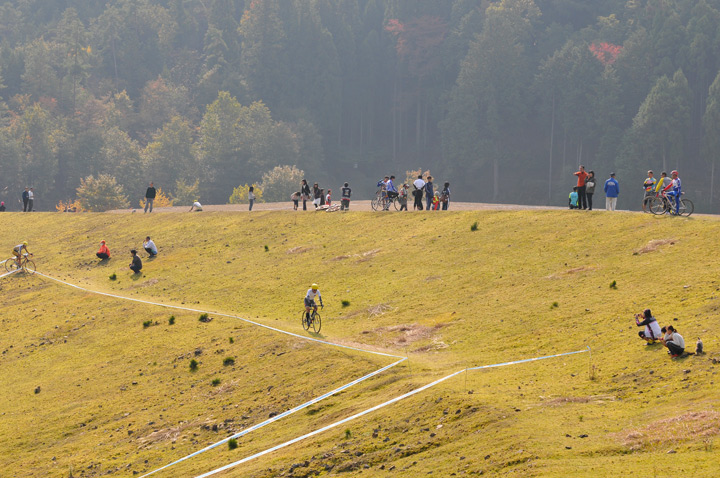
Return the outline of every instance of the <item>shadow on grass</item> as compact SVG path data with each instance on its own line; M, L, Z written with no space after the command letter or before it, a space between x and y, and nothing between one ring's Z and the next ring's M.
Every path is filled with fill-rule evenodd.
M108 266L110 262L110 258L106 258L108 259L101 259L98 263L97 261L96 266L103 267L104 267Z
M140 272L134 273L130 276L131 280L135 281L139 280L144 277L144 275L141 270Z

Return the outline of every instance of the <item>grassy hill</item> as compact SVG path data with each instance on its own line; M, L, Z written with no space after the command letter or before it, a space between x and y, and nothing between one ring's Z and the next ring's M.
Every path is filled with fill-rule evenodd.
M710 218L685 219L625 213L559 211L411 213L410 214L278 212L174 214L3 214L0 241L9 256L11 246L27 238L40 272L95 291L209 311L212 322L199 322L199 312L180 311L83 292L42 277L17 274L0 280L4 308L0 320L0 467L2 476L139 476L396 361L391 358L306 341L216 314L236 315L305 336L299 319L304 293L311 282L319 282L325 303L321 340L404 356L409 360L327 399L240 438L236 450L224 444L153 476L195 476L261 451L361 411L464 368L591 348L592 353L464 373L396 404L218 475L250 477L335 475L390 476L449 475L608 476L619 471L643 476L716 475L720 417L717 378L720 343L720 282L718 278L720 222ZM675 324L691 351L700 335L709 354L672 361L661 346L645 346L638 337L632 314L650 306L662 325ZM144 261L143 276L132 276L128 249L139 248L145 235L153 236L161 252L157 259ZM100 265L93 255L101 238L107 241L113 259Z

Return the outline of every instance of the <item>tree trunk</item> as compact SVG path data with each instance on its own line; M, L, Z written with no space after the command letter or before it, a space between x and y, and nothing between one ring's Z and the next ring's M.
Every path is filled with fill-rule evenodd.
M496 152L493 156L493 191L492 202L496 204L499 193L499 154Z
M714 174L715 162L714 160L711 164L711 168L710 189L710 210L711 214L713 212L714 192Z
M393 92L392 109L392 121L393 125L392 129L393 155L393 161L395 161L397 157L397 144L398 140L397 136L397 114L398 106L397 101L398 79L398 73L396 70L396 74L394 80Z
M552 103L551 123L550 142L549 170L548 181L548 204L552 204L552 171L553 159L554 137L555 113L555 92L553 92Z

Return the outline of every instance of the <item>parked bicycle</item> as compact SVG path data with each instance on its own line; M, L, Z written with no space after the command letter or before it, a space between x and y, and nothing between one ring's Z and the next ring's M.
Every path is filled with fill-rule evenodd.
M385 190L378 190L375 197L371 201L371 206L373 211L384 210L390 210L391 206L394 210L399 211L400 205L398 197L394 197L390 198Z
M8 272L13 272L18 270L22 270L26 273L30 275L34 274L36 270L35 262L27 257L32 254L24 253L22 257L19 261L14 257L9 258L5 262L5 267Z
M694 211L694 205L692 201L682 197L683 193L682 192L679 202L679 210L676 212L676 202L674 197L669 197L664 194L660 194L650 199L648 208L654 215L671 214L676 214L686 217L690 216Z
M315 310L312 311L308 320L307 311L303 310L301 318L302 323L304 330L309 331L311 327L315 333L319 333L321 328L321 317L319 313Z

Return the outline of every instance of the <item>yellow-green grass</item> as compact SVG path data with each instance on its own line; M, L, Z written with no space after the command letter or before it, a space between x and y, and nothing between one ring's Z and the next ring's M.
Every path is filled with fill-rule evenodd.
M411 357L406 363L240 439L235 451L224 445L156 475L192 477L329 424L466 367L590 348L593 353L470 372L350 423L235 468L221 476L307 476L315 473L384 476L448 475L452 473L521 474L529 476L606 476L620 472L664 477L684 472L713 477L717 470L718 394L718 335L720 222L706 218L687 219L620 213L561 211L318 214L293 212L168 214L4 214L0 240L9 256L11 246L27 238L39 271L93 289L130 297L241 316L304 335L299 318L305 291L312 282L319 282L325 303L321 339ZM40 277L19 274L0 280L4 309L0 326L0 402L0 466L11 476L100 476L111 471L122 477L156 468L392 362L389 358L314 344L210 313L211 323L198 322L198 315L81 292ZM663 325L676 325L691 351L700 335L709 354L671 361L661 346L644 346L631 316L649 306ZM146 261L141 277L128 270L130 247L139 249L146 234L153 237L161 250L158 258ZM101 238L108 242L113 259L100 264L93 255ZM198 371L190 372L190 359L199 361ZM235 357L235 365L223 366L224 357Z

